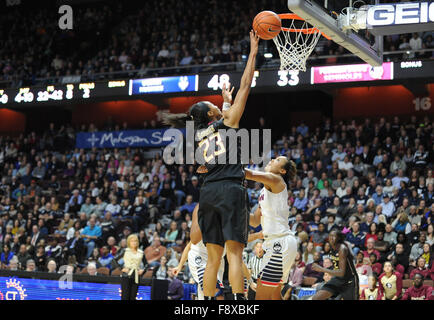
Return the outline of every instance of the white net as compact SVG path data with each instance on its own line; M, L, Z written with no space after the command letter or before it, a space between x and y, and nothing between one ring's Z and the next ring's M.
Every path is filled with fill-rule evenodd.
M306 21L297 19L285 19L290 22L290 26L286 28L282 28L281 32L276 36L273 40L277 47L280 56L281 64L280 70L293 71L306 71L306 61L314 49L318 41L321 36L321 32L317 29L309 25Z

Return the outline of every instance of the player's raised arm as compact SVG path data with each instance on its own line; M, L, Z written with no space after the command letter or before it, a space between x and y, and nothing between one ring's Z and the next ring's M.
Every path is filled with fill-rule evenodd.
M247 99L250 91L255 69L256 57L258 50L259 37L257 35L252 29L250 32L250 52L248 60L241 80L240 87L236 96L233 104L230 109L225 112L224 124L229 127L235 128L239 128L239 122L244 111Z
M275 174L268 172L264 172L256 171L245 168L244 170L245 172L245 177L247 180L251 180L264 184L265 186L274 190L280 187L283 182L282 183L282 178Z
M191 246L191 242L190 240L184 249L180 260L178 265L173 271L176 276L178 275L178 274L182 269L185 263L188 259L188 254L190 250Z

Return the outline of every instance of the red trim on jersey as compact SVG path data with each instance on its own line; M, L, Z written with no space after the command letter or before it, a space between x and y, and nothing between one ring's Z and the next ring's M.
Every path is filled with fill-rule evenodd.
M265 281L258 279L258 281L260 281L263 285L276 287L279 286L280 282L277 283Z

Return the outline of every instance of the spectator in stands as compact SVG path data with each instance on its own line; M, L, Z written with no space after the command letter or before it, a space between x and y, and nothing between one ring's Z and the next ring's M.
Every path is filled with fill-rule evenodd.
M38 271L36 270L35 261L31 259L29 261L28 259L26 265L26 269L25 271L31 272Z
M179 208L179 209L184 216L187 212L191 214L192 214L193 210L197 203L195 202L193 202L193 196L189 194L186 198L185 204Z
M391 254L388 255L387 259L391 261L392 261L392 258L396 258L396 260L397 264L401 265L404 269L403 271L407 270L409 263L408 254L405 253L404 245L401 243L397 243L394 250L393 250Z
M374 248L375 246L375 241L373 238L369 238L366 245L366 249L367 250L363 251L363 256L368 259L371 254L375 254L377 258L377 260L380 260L380 255L379 251Z
M308 243L305 249L304 250L303 257L303 261L305 264L309 264L313 262L314 260L314 253L316 252L314 247L313 242L308 242Z
M70 218L70 214L69 213L65 213L59 225L55 231L55 234L63 235L66 236L69 229L73 227L74 222L75 221Z
M416 261L418 257L420 257L423 253L423 247L426 241L426 234L424 233L420 233L419 237L419 241L412 246L410 254L410 260Z
M383 196L383 200L380 205L381 205L382 209L382 214L384 214L385 215L387 219L391 219L395 211L395 207L393 202L391 200L390 202L390 197L388 194L384 194Z
M293 264L290 271L288 280L288 284L293 288L296 288L301 287L303 280L303 274L304 270L303 269L296 266L296 264Z
M401 297L402 293L402 276L399 272L395 272L392 265L388 260L384 264L383 272L379 278L379 293L382 300L397 300Z
M413 286L407 289L404 294L401 300L432 300L434 299L432 291L433 289L432 287L423 284L423 276L419 273L415 273L411 279L413 279Z
M114 258L109 249L108 246L103 246L101 250L101 255L98 260L99 264L103 267L105 267L111 270L111 263L113 259Z
M159 236L155 237L154 238L151 245L145 249L145 253L146 259L148 262L149 266L153 268L160 265L159 259L164 255L165 255L167 249L163 246L161 244Z
M171 265L168 268L168 276L169 281L168 294L168 300L180 300L183 298L184 294L184 290L182 282L178 279L177 278L173 272L175 266Z
M97 266L95 262L89 262L87 265L86 270L88 275L92 276L96 276L100 274L97 273Z
M87 247L87 251L86 258L89 258L92 253L92 252L96 245L96 240L100 239L102 234L101 229L101 227L97 226L96 223L95 218L90 218L89 221L89 226L86 226L81 232L82 238L84 238L86 247Z
M405 234L407 234L411 232L411 225L409 222L408 216L405 212L400 212L392 223L392 228L394 228L394 231L398 233L401 232L405 232Z
M368 288L365 288L361 290L360 300L379 300L379 289L377 286L377 279L375 275L370 275L368 278Z
M314 255L313 262L306 265L303 274L304 277L312 277L317 278L317 281L320 281L322 279L323 273L315 271L312 268L313 263L321 264L321 253L319 252L315 252Z
M358 222L354 222L351 228L351 232L349 232L346 236L346 240L351 246L352 252L353 250L353 255L357 255L358 251L363 248L364 240L364 236L362 232L360 232L359 228L359 224Z
M56 262L60 262L60 260L62 252L62 248L58 243L57 239L55 238L54 238L49 242L50 244L46 246L45 250L46 258L50 258L55 260Z
M426 242L423 246L423 251L422 256L425 260L426 265L432 264L433 258L431 251L431 248L429 244L427 243Z
M57 273L57 265L55 260L54 259L50 259L47 264L47 267L46 268L48 273Z
M73 256L76 258L79 263L82 263L87 249L84 242L83 238L81 237L80 230L75 230L74 237L70 238L65 244L63 249L65 257L67 258Z
M14 257L14 253L12 251L11 253L10 247L8 244L4 244L3 247L3 252L1 253L0 260L3 265L9 266L9 264L10 260Z
M162 256L160 259L160 263L159 266L155 267L153 270L153 272L152 277L157 279L160 280L165 280L169 277L168 276L167 259L166 256Z
M410 277L411 280L415 274L418 273L422 275L423 279L429 279L430 277L430 271L427 266L425 260L421 255L417 260L416 258L416 263L414 268L410 273L409 277Z

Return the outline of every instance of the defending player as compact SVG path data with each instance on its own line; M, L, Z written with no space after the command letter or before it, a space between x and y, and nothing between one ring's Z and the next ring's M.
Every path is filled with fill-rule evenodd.
M265 252L260 269L257 283L256 300L281 300L281 287L282 283L287 282L291 267L294 262L297 251L297 241L294 235L289 228L288 220L290 211L288 204L288 193L286 181L291 180L296 176L296 167L293 161L288 160L286 157L282 156L270 161L265 168L265 172L254 171L245 169L247 179L262 183L264 187L261 192L259 199L259 204L258 208L253 215L250 215L250 225L255 227L261 224L262 228L262 233L265 240L263 246Z
M202 241L202 235L198 223L198 213L199 205L196 205L192 215L192 223L190 231L190 236L191 240L184 249L182 256L178 265L174 270L174 274L177 276L188 259L188 263L189 269L195 281L198 285L198 296L199 300L204 300L203 289L203 276L207 261L207 250ZM222 295L224 267L225 265L223 257L222 259L217 277L216 293L215 296L218 300L222 299Z

